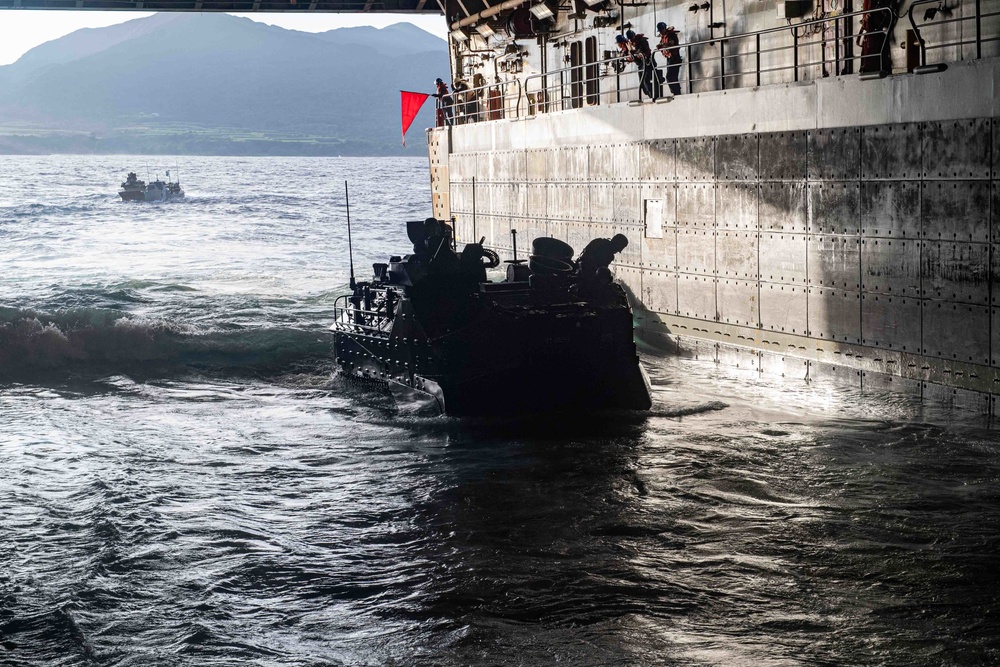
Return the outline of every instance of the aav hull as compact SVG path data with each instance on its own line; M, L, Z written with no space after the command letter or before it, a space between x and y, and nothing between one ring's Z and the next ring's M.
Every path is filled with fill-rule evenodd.
M626 241L624 237L594 240L574 263L571 246L546 238L535 239L531 264L511 264L505 282L488 282L482 259L496 266L500 259L477 243L467 244L460 255L451 248L451 227L434 219L408 224L415 253L376 266L373 280L356 284L352 295L339 301L334 329L336 358L341 377L389 390L403 409L417 409L452 415L499 415L606 410L645 410L652 406L648 382L639 361L633 337L632 311L622 288L613 282L607 266ZM545 248L561 256L542 254Z
M493 303L485 303L475 322L457 332L431 340L403 323L396 335L388 337L345 330L336 332L336 357L343 376L381 385L393 394L401 408L459 415L504 415L559 412L580 413L601 410L645 410L651 406L648 382L639 362L633 338L631 312L624 306L596 308L579 303L541 309L528 304L495 310ZM407 300L400 304L399 316L405 320L413 310ZM525 283L523 295L504 294L508 301L514 296L526 298L529 287Z

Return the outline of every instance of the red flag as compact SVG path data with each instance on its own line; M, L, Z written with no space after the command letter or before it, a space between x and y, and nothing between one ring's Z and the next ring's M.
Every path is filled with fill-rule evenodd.
M429 96L428 94L404 91L400 91L401 95L401 110L402 132L403 146L405 146L405 134L423 104Z

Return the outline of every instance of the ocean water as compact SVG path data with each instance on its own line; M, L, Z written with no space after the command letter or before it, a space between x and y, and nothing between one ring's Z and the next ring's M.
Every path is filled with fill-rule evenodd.
M0 665L267 665L1000 665L1000 436L982 417L839 387L773 380L643 348L656 402L650 414L549 420L417 418L397 414L381 397L352 391L331 377L332 304L348 283L343 181L350 180L356 267L363 276L372 262L406 250L404 221L430 215L427 159L283 159L76 157L0 158ZM115 191L130 169L144 176L178 168L188 199L162 204L122 204Z

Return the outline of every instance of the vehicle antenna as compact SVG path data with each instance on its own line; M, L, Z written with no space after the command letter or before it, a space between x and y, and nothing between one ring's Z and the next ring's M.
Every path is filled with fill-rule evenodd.
M516 264L517 261L517 229L511 229L512 242L513 252L513 259Z
M353 264L353 256L351 230L349 201L348 182L349 181L345 180L345 199L347 215L347 222L350 269L350 287L352 290L356 289L356 283Z

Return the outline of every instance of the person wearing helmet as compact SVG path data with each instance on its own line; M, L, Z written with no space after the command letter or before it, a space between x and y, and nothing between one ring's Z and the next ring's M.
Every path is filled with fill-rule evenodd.
M657 96L654 83L655 60L648 41L643 34L636 34L633 30L629 30L624 34L628 40L633 59L637 63L641 91L649 98L655 100Z
M438 99L436 125L440 127L453 124L453 116L455 104L454 99L449 92L447 84L440 78L435 79L436 92L431 95Z
M632 57L630 44L626 36L619 34L615 38L618 49L626 61L632 62Z
M475 95L471 90L468 82L461 78L454 80L452 88L460 117L455 117L459 123L470 122L477 122L478 107Z
M660 39L657 49L666 57L668 64L666 78L671 93L675 96L681 94L681 89L678 82L681 64L683 60L680 53L678 31L672 26L668 26L663 22L657 23L657 29Z
M628 244L628 238L622 234L617 234L610 239L604 238L595 238L588 243L576 261L582 286L586 287L608 283L613 280L608 266L614 261L615 255L623 250Z
M615 38L617 48L618 48L620 57L612 61L611 65L615 72L620 74L624 71L628 62L632 62L631 50L627 39L624 35L618 34Z

